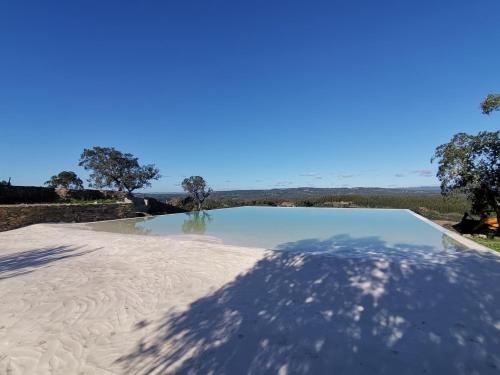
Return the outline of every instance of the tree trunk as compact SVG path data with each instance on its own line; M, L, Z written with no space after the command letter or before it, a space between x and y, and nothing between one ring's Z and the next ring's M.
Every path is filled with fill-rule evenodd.
M129 190L128 192L127 190L127 197L130 198L130 199L134 197L133 193L131 193L133 192Z

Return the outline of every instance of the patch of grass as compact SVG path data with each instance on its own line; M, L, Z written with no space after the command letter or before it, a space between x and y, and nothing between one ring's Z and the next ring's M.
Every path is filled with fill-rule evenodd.
M496 251L500 252L500 238L490 239L486 239L475 237L474 237L471 239L478 243L491 249Z

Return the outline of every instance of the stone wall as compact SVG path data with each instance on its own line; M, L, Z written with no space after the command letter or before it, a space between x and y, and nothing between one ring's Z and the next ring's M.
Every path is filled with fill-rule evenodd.
M133 203L109 203L107 204L32 204L10 205L0 205L0 231L4 231L14 229L33 224L40 223L73 222L86 222L115 219L135 217L135 209Z
M40 187L30 186L0 186L0 204L29 203L56 202L59 198L59 197L53 188Z
M60 188L56 188L55 193L62 199L68 199L89 200L112 199L123 201L127 197L127 193L125 192L106 190L80 189L80 190Z
M68 189L61 188L57 189L45 187L29 186L0 186L0 204L36 203L50 203L73 199L82 200L94 200L111 199L122 200L126 198L127 194L123 192L104 190L80 189L82 190Z

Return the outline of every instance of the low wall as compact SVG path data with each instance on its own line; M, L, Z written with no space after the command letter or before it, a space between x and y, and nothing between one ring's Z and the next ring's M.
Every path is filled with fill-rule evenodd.
M0 204L23 203L42 203L55 202L60 198L53 188L30 186L0 186Z
M33 204L11 205L0 205L0 231L4 231L14 229L33 224L40 223L71 222L86 222L135 217L135 209L133 203L111 203L107 204Z
M106 190L80 189L80 190L60 188L56 188L55 193L62 199L71 199L88 200L111 199L115 199L121 201L128 197L126 192Z
M31 186L0 186L0 204L37 203L50 203L73 199L84 200L92 200L111 199L122 200L127 197L127 193L123 192L106 190L80 189L78 190L74 189L54 188Z

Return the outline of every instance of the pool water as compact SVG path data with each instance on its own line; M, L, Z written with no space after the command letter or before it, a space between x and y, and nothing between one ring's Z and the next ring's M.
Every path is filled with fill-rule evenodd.
M354 249L384 251L400 249L428 252L461 250L466 247L417 217L407 210L391 209L306 208L251 207L234 208L119 220L86 224L90 229L102 231L154 235L194 235L215 237L226 244L289 251L317 252L340 251L347 248Z

